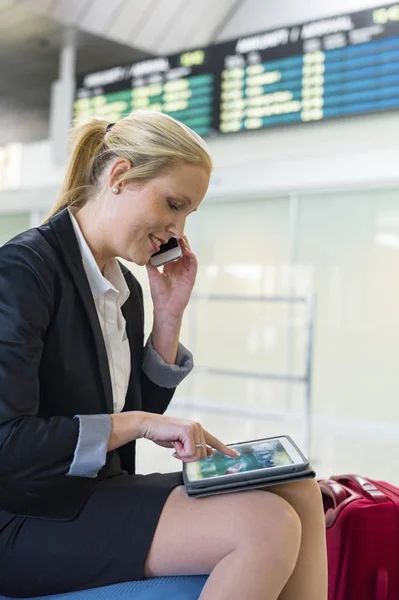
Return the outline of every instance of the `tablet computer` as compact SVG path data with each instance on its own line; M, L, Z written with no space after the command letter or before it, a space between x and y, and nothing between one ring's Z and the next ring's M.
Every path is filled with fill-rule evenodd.
M307 459L289 436L284 435L232 444L228 445L239 452L238 458L231 457L214 450L211 456L195 462L183 464L183 475L186 488L199 490L216 486L220 489L225 485L229 487L233 484L255 481L265 481L269 476L271 480L290 478L303 472L309 470L309 463Z

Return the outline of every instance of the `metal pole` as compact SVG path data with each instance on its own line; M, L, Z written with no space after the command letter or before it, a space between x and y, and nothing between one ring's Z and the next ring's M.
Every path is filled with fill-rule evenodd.
M251 296L247 295L239 296L241 295L218 294L193 294L191 297L192 300L223 301L252 302L268 302L306 304L307 302L307 297L277 296Z
M305 453L310 460L312 437L312 385L312 366L313 358L314 336L314 326L316 310L316 301L315 294L309 297L307 318L308 338L306 352L305 375Z
M248 378L268 380L283 382L287 382L305 384L306 382L306 377L291 375L268 373L261 373L253 371L246 371L216 368L201 366L196 366L194 371L205 373L211 375L219 375L243 378Z
M297 264L299 209L299 200L297 194L290 194L290 228L289 271L289 287L288 292L289 296L295 297L296 286L295 281L296 277L295 268ZM295 334L295 329L294 325L295 319L295 312L292 302L287 305L287 325L285 350L285 371L288 376L293 372L294 364ZM287 384L285 387L285 409L292 409L292 385Z
M197 329L198 325L198 309L195 303L190 302L188 308L188 341L189 347L193 353L197 347L198 333ZM191 245L195 248L195 247L199 248L202 240L202 232L198 222L197 222L192 235L190 234ZM191 376L186 381L188 398L192 401L194 400L196 383L195 369Z
M60 51L59 64L59 79L52 84L51 91L50 114L50 137L52 142L53 156L55 163L62 165L66 163L68 155L68 140L72 119L75 84L76 42L76 31L72 28L67 28L64 34L64 44Z

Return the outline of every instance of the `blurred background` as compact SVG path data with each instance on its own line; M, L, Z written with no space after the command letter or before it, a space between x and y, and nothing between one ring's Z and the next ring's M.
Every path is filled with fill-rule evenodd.
M168 413L197 420L227 443L289 433L310 457L319 476L348 472L399 482L399 305L399 4L360 0L118 0L0 0L0 244L26 228L39 224L57 197L67 158L67 135L71 124L94 114L113 121L138 108L162 110L192 127L206 139L216 164L209 191L199 211L187 220L187 234L200 263L194 297L185 318L181 341L193 352L197 369L178 387ZM139 472L179 470L180 466L168 451L143 440L139 443ZM146 299L146 331L150 333L152 314L145 269L129 265L143 286Z

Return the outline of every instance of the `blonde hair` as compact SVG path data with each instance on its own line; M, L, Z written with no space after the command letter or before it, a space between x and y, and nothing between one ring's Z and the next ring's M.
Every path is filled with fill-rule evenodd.
M72 152L58 199L47 219L63 208L74 206L80 209L98 188L102 173L109 162L116 158L124 158L129 160L132 167L123 174L116 183L146 182L164 173L181 162L204 167L210 173L213 167L211 158L204 140L188 127L163 113L148 111L136 111L112 125L107 132L108 122L102 119L92 118L72 131Z

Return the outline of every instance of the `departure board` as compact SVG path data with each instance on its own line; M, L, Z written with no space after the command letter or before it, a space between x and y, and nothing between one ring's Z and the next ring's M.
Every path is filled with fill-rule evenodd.
M364 11L336 16L300 25L288 26L223 43L166 57L159 57L86 75L78 80L74 109L76 122L89 116L101 116L113 122L138 109L150 109L164 112L183 122L203 136L258 129L287 124L314 121L399 108L399 3Z
M104 71L86 75L78 83L77 97L74 105L75 117L78 122L89 116L104 117L113 123L137 109L147 109L163 112L182 122L204 136L211 132L215 106L215 75L209 68L211 58L209 49L199 49L177 55L146 60L130 65L117 67Z
M222 62L219 119L218 128L221 133L263 128L288 123L313 121L395 108L399 108L399 3L371 10L338 16L298 26L288 27L241 39L218 48Z

